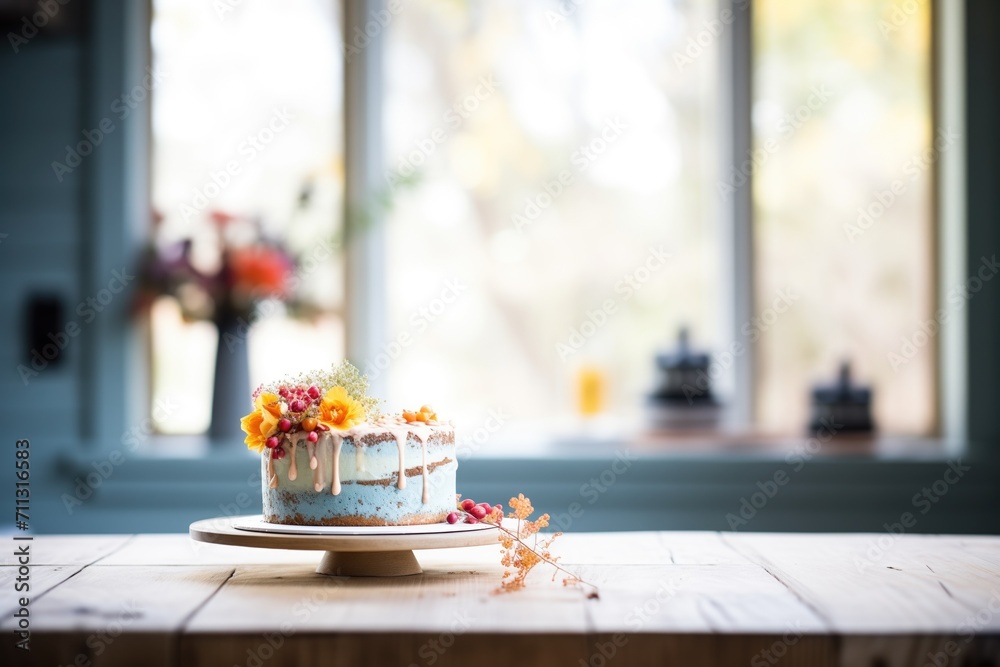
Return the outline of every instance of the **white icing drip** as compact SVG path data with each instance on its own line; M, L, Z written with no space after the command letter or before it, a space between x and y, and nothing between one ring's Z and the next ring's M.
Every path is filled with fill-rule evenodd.
M309 443L310 457L310 466L313 472L313 484L314 490L318 493L322 490L323 484L323 468L319 463L317 455L318 455L321 448L318 441L317 443Z
M426 459L427 449L426 443L427 435L415 431L415 435L421 441L422 467L422 504L429 504L428 476Z
M288 476L289 481L295 481L297 477L296 453L297 441L289 439L291 444L290 461Z
M405 471L405 463L404 458L407 435L407 431L401 431L397 429L389 429L393 434L397 442L399 464L397 488L401 490L406 488Z
M333 467L331 481L331 491L332 495L339 495L341 491L340 470L339 462L342 443L342 437L340 434L330 433L333 440Z
M267 472L269 488L277 488L279 483L277 475L275 474L274 465L274 461L271 450L268 450L265 454L267 457Z
M310 467L312 470L316 470L318 466L318 462L316 456L316 452L317 444L309 441L307 437L307 447Z

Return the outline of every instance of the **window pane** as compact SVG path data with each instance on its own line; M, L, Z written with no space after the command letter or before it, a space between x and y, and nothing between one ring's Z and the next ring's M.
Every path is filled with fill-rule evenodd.
M755 146L755 288L758 313L771 304L782 289L798 296L786 313L779 315L759 341L758 418L765 428L800 432L807 420L808 388L815 380L832 378L841 359L851 359L857 376L874 386L874 417L882 432L929 435L936 426L934 379L936 347L933 337L908 358L903 341L910 340L934 311L934 272L932 203L934 160L930 92L930 3L910 3L903 19L892 14L900 4L888 1L868 2L760 0L754 3L755 68L753 118Z
M420 173L416 185L398 185L388 233L391 337L404 342L391 360L390 389L393 399L409 406L434 401L456 417L482 421L484 407L501 407L518 420L548 419L573 413L575 377L586 366L595 366L608 388L608 407L618 413L638 408L652 380L652 355L687 323L700 344L719 344L719 264L716 183L717 40L681 59L690 37L716 13L714 1L667 3L657 0L577 3L492 1L463 3L421 0L406 3L387 31L385 100L386 160L393 173Z
M157 235L162 242L194 239L194 260L209 272L218 264L217 232L209 213L218 211L260 221L264 235L279 242L300 261L298 299L319 307L320 315L310 319L292 319L280 306L253 325L249 338L251 384L280 375L331 363L343 356L343 336L339 313L342 303L342 272L338 253L317 250L332 238L341 216L343 182L341 5L331 0L245 0L239 3L219 3L200 0L155 0L152 34L154 68L163 74L153 93L153 205L163 220ZM157 426L165 432L190 433L203 431L208 425L216 335L210 323L184 324L175 308L160 305L153 313L153 399L184 396L201 410L179 410ZM299 197L308 191L307 206Z

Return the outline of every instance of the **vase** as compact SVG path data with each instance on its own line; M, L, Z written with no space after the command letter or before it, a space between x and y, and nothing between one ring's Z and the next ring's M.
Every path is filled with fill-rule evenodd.
M218 331L217 352L215 362L212 407L209 435L213 446L229 448L245 437L240 425L240 419L251 411L249 371L248 328L246 321L234 313L224 313L215 321Z

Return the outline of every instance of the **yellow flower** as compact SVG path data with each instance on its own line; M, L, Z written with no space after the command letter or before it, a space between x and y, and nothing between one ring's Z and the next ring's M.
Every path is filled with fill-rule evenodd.
M259 453L265 448L267 439L277 431L277 424L281 416L282 410L280 399L277 395L269 393L262 393L255 399L255 410L241 419L241 427L247 434L245 441L248 448Z
M340 385L331 389L323 396L319 408L318 422L333 430L346 430L365 421L365 410L361 403L350 396L345 388Z

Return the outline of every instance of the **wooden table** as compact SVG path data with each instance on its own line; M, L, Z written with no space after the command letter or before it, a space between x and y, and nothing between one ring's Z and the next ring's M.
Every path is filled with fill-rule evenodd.
M548 571L534 574L527 589L513 594L491 595L500 577L497 546L417 552L425 574L391 579L339 578L314 574L319 553L252 549L196 543L184 535L89 536L38 536L31 543L31 654L14 648L17 567L12 548L4 548L1 662L5 665L245 665L252 667L356 665L564 665L576 667L634 664L781 666L996 665L1000 659L1000 537L640 532L563 535L553 546L563 563L600 587L600 599L587 599L583 591L550 583Z

